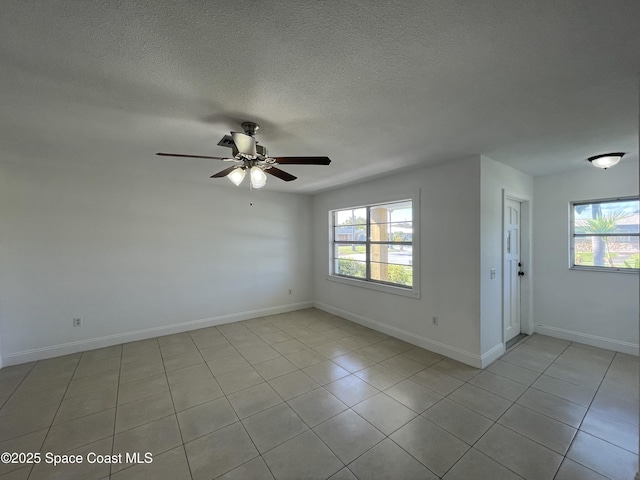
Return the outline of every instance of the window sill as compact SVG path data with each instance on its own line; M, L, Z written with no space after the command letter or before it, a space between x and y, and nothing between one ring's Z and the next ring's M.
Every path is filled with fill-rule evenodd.
M419 289L415 286L412 288L403 288L379 283L371 282L333 275L329 275L325 278L330 281L362 288L365 288L381 292L418 299L421 297Z
M636 269L630 269L616 268L604 267L582 266L571 266L568 270L579 271L585 271L598 272L611 273L634 274L638 274L640 270Z

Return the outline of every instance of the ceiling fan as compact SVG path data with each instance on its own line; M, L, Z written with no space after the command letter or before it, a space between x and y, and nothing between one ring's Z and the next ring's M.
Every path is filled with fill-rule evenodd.
M164 153L159 153L155 155L177 157L211 159L232 162L233 165L211 176L211 178L220 178L225 176L238 187L242 182L248 170L253 188L262 188L266 183L267 173L286 181L294 181L296 177L276 167L276 165L329 165L331 161L328 157L270 157L265 147L258 144L255 138L255 134L259 127L255 122L243 122L242 127L244 132L231 132L231 135L225 135L218 145L232 148L232 157L225 157Z

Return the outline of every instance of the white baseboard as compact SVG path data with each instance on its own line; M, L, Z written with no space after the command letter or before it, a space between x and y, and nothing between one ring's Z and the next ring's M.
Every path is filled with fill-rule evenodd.
M491 349L483 354L481 357L481 368L486 368L492 363L499 358L505 353L505 343L499 343Z
M482 368L490 363L489 358L493 357L494 353L492 353L497 347L488 352L489 355L485 361L484 355L480 356L446 344L432 340L405 330L394 327L324 303L315 301L314 306L319 309L352 321L359 324L402 340L412 344L472 366L478 368ZM500 345L502 349L504 353L504 346Z
M100 337L16 352L3 356L0 360L0 366L8 366L70 354L161 336L230 323L269 315L273 315L313 307L312 301L286 305L242 312L162 326L104 336Z
M639 354L639 345L632 343L608 338L560 328L546 325L535 325L535 332L541 334L562 339L576 342L588 345L638 356Z

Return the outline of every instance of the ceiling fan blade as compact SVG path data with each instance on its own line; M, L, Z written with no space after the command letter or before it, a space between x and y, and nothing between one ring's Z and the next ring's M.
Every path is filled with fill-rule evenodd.
M277 168L273 167L265 169L264 168L264 172L271 175L275 176L285 181L292 181L298 178L294 176Z
M227 176L229 173L239 167L235 166L231 166L211 176L210 178L219 178Z
M239 152L244 155L248 156L252 158L256 158L257 154L256 147L256 140L251 136L243 133L237 132L231 132L232 137L235 144Z
M278 164L289 164L312 165L329 165L332 161L327 157L273 157Z
M212 159L221 160L227 160L227 158L225 157L204 156L196 155L181 154L165 153L156 153L156 155L161 156L179 157L190 158Z

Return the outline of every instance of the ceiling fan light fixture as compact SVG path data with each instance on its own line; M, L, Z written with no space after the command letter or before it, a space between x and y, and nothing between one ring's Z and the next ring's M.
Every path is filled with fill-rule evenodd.
M251 185L252 187L257 189L265 186L267 177L263 170L257 166L253 166L250 171Z
M238 186L241 184L244 178L246 173L244 169L245 168L239 167L231 171L227 176L231 182Z
M618 163L624 155L626 153L620 152L610 153L594 156L587 159L593 166L604 169L610 168Z

